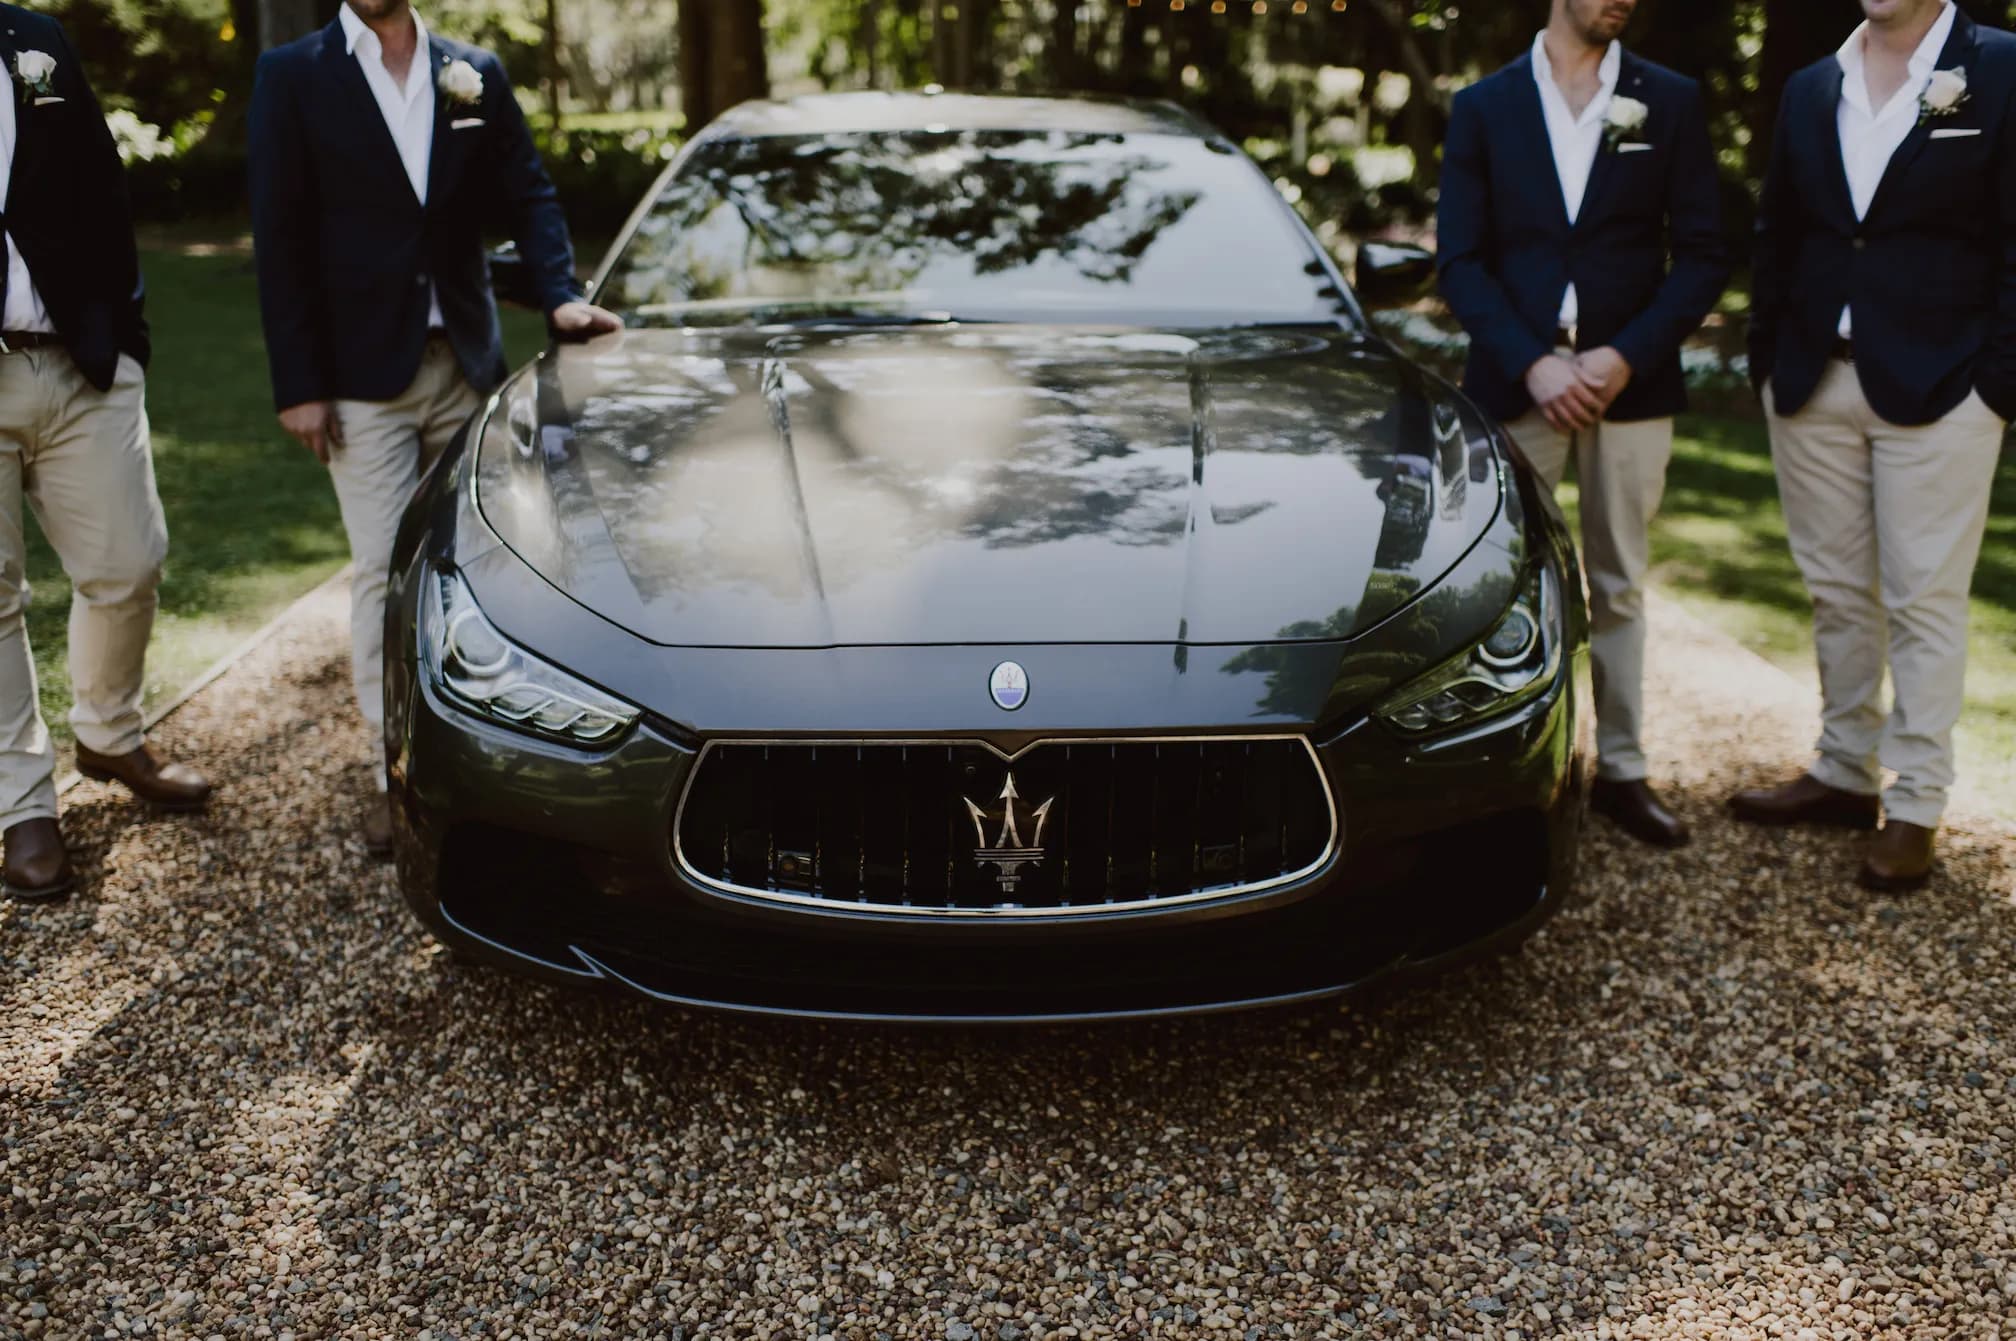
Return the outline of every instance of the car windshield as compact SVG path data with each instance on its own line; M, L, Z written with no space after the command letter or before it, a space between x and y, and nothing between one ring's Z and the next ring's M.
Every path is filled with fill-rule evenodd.
M1306 235L1251 160L1223 145L1180 135L961 130L725 138L700 145L660 193L611 270L599 299L634 324L662 326L842 322L1034 321L1165 327L1336 323L1350 312Z

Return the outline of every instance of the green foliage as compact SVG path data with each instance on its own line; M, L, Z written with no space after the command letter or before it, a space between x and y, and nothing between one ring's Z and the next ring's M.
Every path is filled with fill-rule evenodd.
M679 140L677 117L658 116L655 126L647 119L625 127L619 124L628 118L619 113L598 127L594 118L569 119L558 134L543 124L535 124L535 138L566 210L571 228L579 236L606 238L617 232L677 151Z
M256 55L256 34L240 31L231 0L58 0L49 10L63 25L106 109L129 109L141 120L186 139L208 123L233 89L249 89L250 70Z

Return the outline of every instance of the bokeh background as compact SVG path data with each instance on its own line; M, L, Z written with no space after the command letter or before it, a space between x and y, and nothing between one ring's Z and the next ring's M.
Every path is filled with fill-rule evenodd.
M1453 91L1517 55L1546 17L1548 0L798 0L430 0L421 11L435 29L496 49L522 92L581 230L605 234L623 219L645 181L686 131L744 97L827 88L942 87L1016 91L1082 91L1177 98L1217 122L1294 189L1333 238L1379 226L1417 224L1430 215L1437 153ZM337 0L65 0L47 7L65 21L104 95L133 166L136 201L151 218L210 217L239 207L246 108L257 51L328 22ZM1748 212L1748 183L1761 172L1778 95L1790 72L1834 47L1859 17L1857 0L1643 0L1627 40L1640 52L1706 84L1735 223ZM2010 0L1959 0L1980 21L2008 24Z

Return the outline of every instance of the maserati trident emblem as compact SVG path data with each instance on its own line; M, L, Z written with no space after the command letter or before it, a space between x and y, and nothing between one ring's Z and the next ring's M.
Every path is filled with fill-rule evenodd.
M996 666L991 673L989 684L991 697L998 707L1006 711L1016 711L1026 702L1029 694L1029 683L1027 674L1023 667L1014 661L1004 661Z
M1016 808L1020 798L1011 772L1007 775L999 799L1002 803L1001 826L992 846L988 845L986 826L992 816L969 798L963 798L976 828L975 860L982 866L992 865L996 868L999 887L1003 895L1014 894L1022 877L1021 868L1041 861L1045 855L1042 843L1043 833L1054 799L1046 800L1028 815L1035 828L1026 844L1020 832L1020 820Z

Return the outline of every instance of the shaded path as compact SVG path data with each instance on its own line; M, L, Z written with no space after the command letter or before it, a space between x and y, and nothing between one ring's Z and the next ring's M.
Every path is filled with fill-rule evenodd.
M1891 902L1855 890L1853 837L1736 830L1716 810L1727 789L1802 760L1812 715L1806 689L1662 605L1656 616L1655 770L1674 779L1701 839L1672 857L1626 846L1599 825L1588 854L1588 898L1514 959L1379 1006L1019 1033L904 1030L720 1019L553 991L451 965L430 947L352 837L354 800L368 784L366 743L348 708L343 592L330 589L167 723L161 736L218 772L229 788L205 820L151 819L112 790L85 783L66 798L89 892L54 909L0 905L0 1336L908 1336L1291 1335L1992 1337L2016 1308L2016 908L2016 838L1969 816L1948 836L1946 872L1925 895Z

